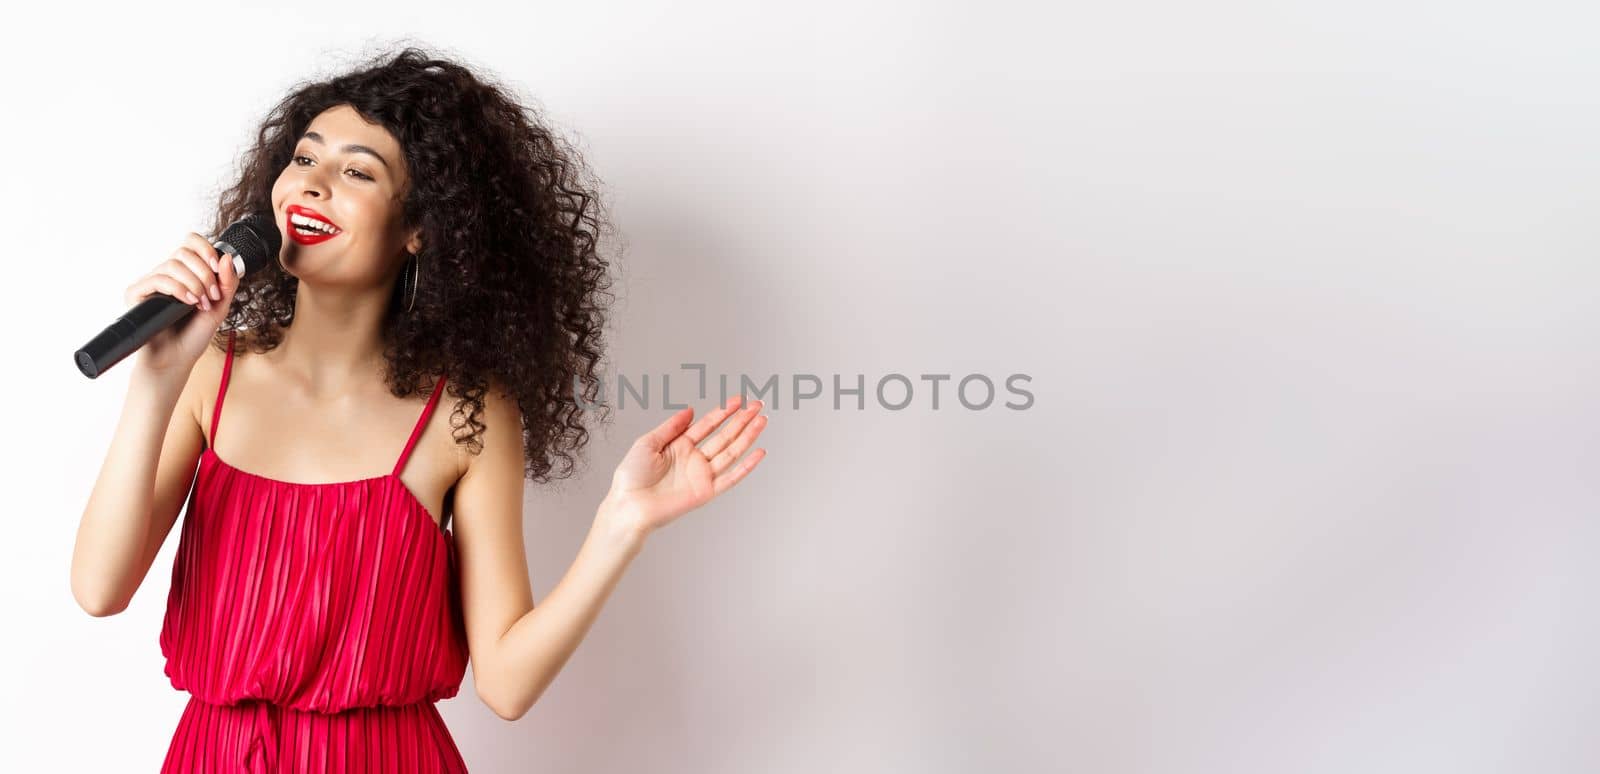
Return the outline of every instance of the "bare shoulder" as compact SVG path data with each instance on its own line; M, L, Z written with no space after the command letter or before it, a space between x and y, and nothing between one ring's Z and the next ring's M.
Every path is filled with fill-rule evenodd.
M522 463L523 449L523 432L522 415L516 399L499 380L491 379L483 397L483 408L477 420L483 427L480 437L481 446L477 452L467 452L465 473L471 473L473 469L495 464L504 465L514 458L519 469Z
M203 437L207 437L212 412L226 359L226 345L213 341L202 353L192 369L183 394L182 402L199 428Z

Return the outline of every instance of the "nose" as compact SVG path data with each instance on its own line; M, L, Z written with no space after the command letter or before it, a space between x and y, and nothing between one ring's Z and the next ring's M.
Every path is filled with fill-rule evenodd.
M323 180L319 167L306 171L300 176L302 191L307 197L319 199L326 198L328 191L328 187Z

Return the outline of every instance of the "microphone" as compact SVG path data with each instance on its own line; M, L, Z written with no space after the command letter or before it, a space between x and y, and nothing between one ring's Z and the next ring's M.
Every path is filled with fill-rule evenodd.
M198 310L184 301L162 292L153 292L74 353L75 364L86 377L95 378L137 350L160 331L185 319ZM240 278L276 259L283 241L271 213L259 212L247 215L230 225L212 242L224 259L231 255L235 272Z

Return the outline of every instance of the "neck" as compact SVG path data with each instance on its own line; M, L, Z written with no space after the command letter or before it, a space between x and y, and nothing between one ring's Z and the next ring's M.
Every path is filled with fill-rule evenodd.
M370 386L384 368L382 322L389 300L389 288L355 290L311 285L302 280L297 289L293 321L283 331L283 339L272 353L277 370L303 384L308 393L315 396L346 395Z

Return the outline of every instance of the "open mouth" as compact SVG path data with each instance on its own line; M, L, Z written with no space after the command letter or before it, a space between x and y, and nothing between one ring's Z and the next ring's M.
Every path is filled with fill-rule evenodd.
M327 240L342 233L342 229L312 209L296 205L290 205L287 209L289 234L297 243L312 244Z

